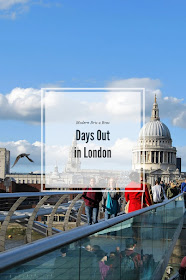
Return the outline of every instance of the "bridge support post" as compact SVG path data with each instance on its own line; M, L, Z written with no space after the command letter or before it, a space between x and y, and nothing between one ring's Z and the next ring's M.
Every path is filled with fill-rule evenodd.
M82 194L78 194L72 201L66 213L64 221L64 225L63 227L64 231L67 231L68 230L68 226L70 214L73 207L78 200L79 199L81 198Z
M51 213L49 220L47 234L49 236L53 235L52 234L52 230L54 215L55 215L57 210L59 206L65 199L68 195L63 195L57 202L54 207Z
M81 207L80 207L77 215L76 226L77 227L79 227L81 222L81 216L84 206L85 208L85 203L83 200Z
M33 224L38 211L40 208L50 196L51 195L46 195L48 196L44 196L39 202L34 209L33 213L32 214L29 219L26 231L26 243L28 243L32 242L32 236L31 236Z
M16 201L12 206L9 211L5 219L2 224L0 234L0 252L5 251L5 246L6 232L11 218L14 212L19 206L27 197L25 196L23 197L18 197L20 198L16 200Z

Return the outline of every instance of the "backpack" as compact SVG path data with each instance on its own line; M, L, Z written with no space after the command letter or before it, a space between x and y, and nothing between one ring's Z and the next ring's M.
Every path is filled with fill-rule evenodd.
M109 192L108 193L106 207L107 210L109 214L116 214L117 212L118 205L116 200L112 199Z
M134 257L138 254L134 252L129 256L125 254L122 259L121 264L121 279L126 280L135 280L139 279L139 271L136 267L134 261Z
M136 253L133 252L132 254L128 256L129 255L124 255L124 257L122 259L122 264L121 262L122 267L122 271L125 272L134 271L136 269L135 266L134 261L133 259L136 254Z
M170 187L168 190L168 198L170 199L178 195L179 193L178 189L175 187L174 188Z

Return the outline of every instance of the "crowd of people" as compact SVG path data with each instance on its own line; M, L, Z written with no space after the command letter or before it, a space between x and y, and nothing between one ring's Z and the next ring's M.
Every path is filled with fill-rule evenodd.
M76 244L71 247L69 246L65 246L61 248L61 254L55 259L54 268L54 279L58 276L59 278L59 272L64 280L74 280L79 279L80 274L80 279L101 280L117 280L121 279L126 280L136 280L140 279L140 275L149 275L149 278L155 266L155 262L152 255L144 255L142 249L140 253L136 252L136 248L137 242L134 238L126 238L125 243L125 249L123 250L118 246L112 251L108 253L104 251L104 246L96 245L91 245L91 242L89 238L85 238L80 242L76 242Z
M85 188L82 197L85 202L85 212L87 217L87 221L89 225L94 224L98 222L98 216L100 204L101 201L101 211L105 212L105 220L117 216L118 212L120 212L121 206L122 196L124 196L125 208L125 213L132 212L154 204L160 203L176 196L182 192L186 192L186 180L180 184L175 181L171 181L168 184L161 181L156 180L154 185L152 186L149 184L144 182L143 178L143 174L139 174L136 172L132 172L130 175L131 182L127 185L123 193L116 185L116 181L114 178L110 178L108 182L108 186L104 189L96 187L96 183L95 178L91 178L89 186Z
M84 190L82 197L84 199L85 203L85 211L87 218L87 222L89 225L94 224L98 222L98 215L100 204L101 201L101 210L105 212L105 219L108 219L112 217L116 217L118 213L120 210L121 203L120 202L121 195L120 191L116 186L116 181L112 178L109 180L107 188L103 190L99 188L96 187L96 182L94 178L92 178L91 177L89 186Z
M89 238L84 238L84 239L74 243L72 247L68 246L64 246L61 250L61 255L56 258L54 265L55 269L55 273L62 273L64 280L72 279L76 280L81 274L81 279L100 280L120 280L118 279L136 280L141 279L141 275L145 275L149 280L156 265L152 254L143 254L143 249L138 248L136 251L137 240L134 233L131 238L125 238L125 249L123 250L118 246L113 250L109 252L104 252L104 238L101 246L97 244L92 245ZM126 205L125 208L125 213L127 213L138 210L153 204L159 203L172 198L182 192L186 192L186 180L179 186L174 180L169 184L165 184L161 181L156 180L154 187L144 182L142 174L138 174L133 171L130 175L131 181L125 189L124 196ZM117 188L116 181L113 177L108 180L108 186L103 189L97 188L95 178L91 178L89 185L84 190L82 197L85 202L85 211L87 218L88 225L96 224L98 221L99 206L105 213L105 220L115 217L121 209L122 193L120 189ZM185 279L186 263L186 259L184 258L179 271L181 279ZM108 231L106 234L106 238L110 235ZM62 271L62 266L65 271Z

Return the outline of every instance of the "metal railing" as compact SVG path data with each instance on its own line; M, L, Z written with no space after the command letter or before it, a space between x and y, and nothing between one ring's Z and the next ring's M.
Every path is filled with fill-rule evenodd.
M169 278L169 280L179 280L180 279L179 276L179 272L175 273L174 275Z
M168 201L158 204L133 212L110 219L91 226L86 225L72 230L67 232L56 234L53 236L42 239L26 245L21 246L17 248L4 252L0 254L0 270L1 272L11 268L16 265L24 263L32 260L38 257L42 256L59 248L63 246L80 240L83 238L90 236L99 232L105 230L122 223L136 217L138 217L147 213L153 213L162 207L169 205L170 203L179 201L179 199L183 199L183 194L181 194ZM181 231L182 223L181 218L178 226ZM178 235L174 235L174 239ZM183 214L185 210L183 207ZM167 254L167 252L164 253Z
M20 193L0 194L0 220L1 224L0 235L0 252L5 251L6 240L7 230L10 222L15 222L19 223L25 227L26 231L25 242L28 243L32 242L32 229L46 236L50 236L54 233L59 232L59 230L54 230L53 228L54 216L57 214L64 214L64 220L63 231L68 230L70 217L73 217L76 222L75 227L79 226L81 222L81 216L82 210L84 206L84 201L80 199L83 191L75 192L70 192L48 192ZM49 220L47 227L43 224L39 224L35 222L36 218L44 216L46 215L50 215ZM70 194L76 196L68 203Z

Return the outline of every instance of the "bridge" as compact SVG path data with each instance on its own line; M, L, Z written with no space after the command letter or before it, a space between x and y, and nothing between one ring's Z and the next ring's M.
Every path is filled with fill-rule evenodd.
M82 213L84 206L84 201L80 199L82 195L82 192L79 193L75 192L41 192L35 193L23 193L1 194L0 197L0 222L2 223L0 231L0 250L1 252L6 250L6 239L7 231L8 227L11 222L17 223L26 228L25 242L28 243L32 242L32 232L33 230L45 236L49 236L56 233L62 232L62 230L57 229L53 227L54 216L56 215L63 214L64 221L63 226L63 231L67 231L69 226L69 221L71 218L76 221L74 226L78 227L81 222L86 222L86 217ZM45 216L50 215L48 225L44 223L35 220L39 217L40 219L44 216ZM69 200L71 196L76 196L71 201Z
M148 264L144 267L143 265L138 272L138 279L143 280L161 280L170 258L176 243L182 231L185 214L184 194L181 194L171 200L142 209L131 213L125 214L121 213L116 217L105 221L100 219L99 223L89 226L85 224L81 226L81 219L84 219L83 210L84 205L81 199L81 193L76 194L74 199L68 202L64 201L70 193L40 193L36 195L25 193L21 193L17 199L15 194L1 194L0 199L12 199L11 205L6 204L8 208L0 211L1 226L0 243L1 252L0 255L0 279L4 280L15 279L50 279L54 280L65 279L73 280L90 279L95 280L106 279L101 276L100 267L105 264L105 255L110 256L106 263L105 267L110 268L109 263L112 264L113 274L111 279L124 279L131 280L133 276L131 272L125 270L121 257L117 258L113 262L110 253L120 254L126 247L126 239L133 237L137 241L136 250L140 254L143 261L147 260ZM21 218L26 223L25 219L27 219L26 239L27 244L21 246L10 250L5 250L6 236L6 232L9 222L16 221L20 222ZM32 242L32 231L37 216L46 214L51 213L48 226L45 225L45 238ZM53 226L53 220L55 213L59 213L64 211L64 224L63 231L57 232ZM71 214L76 221L76 228L68 230L69 218ZM33 210L22 209L28 205L29 198L36 202ZM49 205L46 203L52 199L53 203ZM63 205L64 202L69 204ZM27 203L22 203L27 200ZM74 214L72 210L74 207Z

